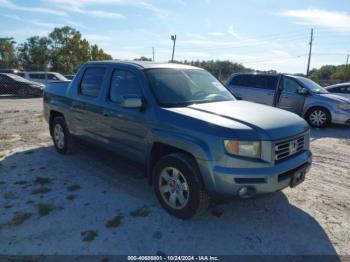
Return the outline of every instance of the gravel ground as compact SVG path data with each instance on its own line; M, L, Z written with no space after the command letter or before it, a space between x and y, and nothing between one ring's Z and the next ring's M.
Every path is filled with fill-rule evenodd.
M236 199L227 203L215 204L206 214L188 221L183 221L170 216L162 210L140 169L115 155L98 149L90 150L86 147L81 147L76 154L68 156L57 155L53 147L48 132L48 127L42 116L42 99L21 99L6 97L0 97L0 254L46 254L196 254L329 254L350 255L350 129L346 127L333 127L322 130L312 129L312 149L314 156L313 166L304 183L293 189L288 188L274 194L249 200Z

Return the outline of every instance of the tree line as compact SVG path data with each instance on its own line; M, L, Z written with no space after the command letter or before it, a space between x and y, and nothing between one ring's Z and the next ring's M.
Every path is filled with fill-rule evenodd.
M18 68L24 70L37 70L35 71L47 70L70 74L74 74L82 64L90 60L107 60L112 59L111 55L104 52L104 50L96 45L92 45L82 36L80 32L70 27L66 26L61 28L56 28L45 37L34 36L29 38L23 43L17 45L13 38L0 38L0 68ZM182 61L173 61L176 63L181 63L195 66L203 68L210 72L221 81L225 81L232 73L258 71L251 68L246 67L242 64L229 61L212 60L206 61L191 61L186 60ZM338 82L350 80L350 66L344 65L325 65L320 68L311 70L309 77L317 82ZM133 60L144 61L152 61L152 59L144 56ZM264 71L262 72L273 73L278 73L275 70ZM303 74L297 74L304 76Z
M84 38L82 36L80 32L70 27L66 26L61 28L56 28L46 36L42 37L36 36L29 37L25 42L17 45L13 38L0 38L0 68L17 68L29 71L31 70L40 71L50 70L70 74L74 74L82 64L90 60L107 60L112 59L111 55L104 52L103 49L98 47L98 45L92 45Z

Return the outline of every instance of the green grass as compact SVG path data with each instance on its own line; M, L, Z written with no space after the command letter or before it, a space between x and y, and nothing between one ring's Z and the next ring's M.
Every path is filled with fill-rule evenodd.
M105 226L108 228L115 228L121 225L122 221L122 219L125 217L122 215L118 215L116 216L112 219L108 221L107 222Z
M79 189L81 189L80 185L76 184L73 184L67 187L68 192L69 191L75 191Z
M34 183L38 184L43 185L51 183L54 179L52 178L42 177L38 176L40 177L36 177L36 180L35 178Z
M52 212L52 211L56 209L56 207L52 204L48 204L40 203L39 205L38 203L37 210L40 217L45 216Z
M148 216L151 212L148 208L149 207L145 206L143 207L138 209L130 212L130 216L135 217L144 217Z
M71 200L72 200L76 199L77 195L71 194L67 196L66 199Z
M40 188L35 189L30 193L33 194L41 194L50 192L51 190L50 188L42 187Z
M24 222L32 217L32 213L27 212L25 213L18 213L13 217L11 223L10 221L10 225L16 226L24 223Z
M96 236L97 238L98 234L98 231L96 230L89 230L87 231L81 233L81 234L83 237L83 241L86 242L90 242L94 240Z

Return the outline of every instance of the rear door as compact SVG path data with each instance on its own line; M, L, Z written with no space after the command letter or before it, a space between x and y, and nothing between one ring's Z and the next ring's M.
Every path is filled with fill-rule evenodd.
M255 102L271 106L275 105L274 104L274 100L276 89L277 91L278 76L270 75L255 75L255 79L254 84L255 91L254 92Z
M86 67L82 77L78 84L76 97L74 99L71 103L71 110L70 119L72 132L76 135L84 139L94 142L105 142L106 140L104 132L99 124L102 116L103 108L101 107L99 99L102 93L102 86L104 85L106 72L106 68L102 66L92 66L90 67Z
M278 106L279 108L293 112L299 115L301 115L303 110L305 99L305 95L301 94L299 94L299 89L303 88L296 80L292 78L287 76L283 76L280 82L280 89L282 90L278 101Z
M120 67L114 67L111 76L109 87L106 96L103 115L103 125L106 129L109 144L119 153L130 158L130 156L139 163L144 163L147 149L147 142L146 137L148 133L148 126L147 121L149 112L146 108L142 110L138 108L125 108L121 106L121 104L123 97L134 96L143 97L142 84L144 83L139 72Z
M272 106L274 103L274 97L277 85L278 80L278 76L267 75L247 74L241 74L232 78L228 87L238 99L264 104Z

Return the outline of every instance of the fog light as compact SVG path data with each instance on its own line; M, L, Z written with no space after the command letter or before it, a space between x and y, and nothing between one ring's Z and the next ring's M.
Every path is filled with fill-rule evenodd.
M245 187L240 188L238 192L238 196L241 198L250 198L254 196L256 192L256 189L253 187L249 187L243 186Z
M247 187L244 187L240 188L240 190L238 192L239 197L244 197L244 195L246 195L248 191L248 188Z

